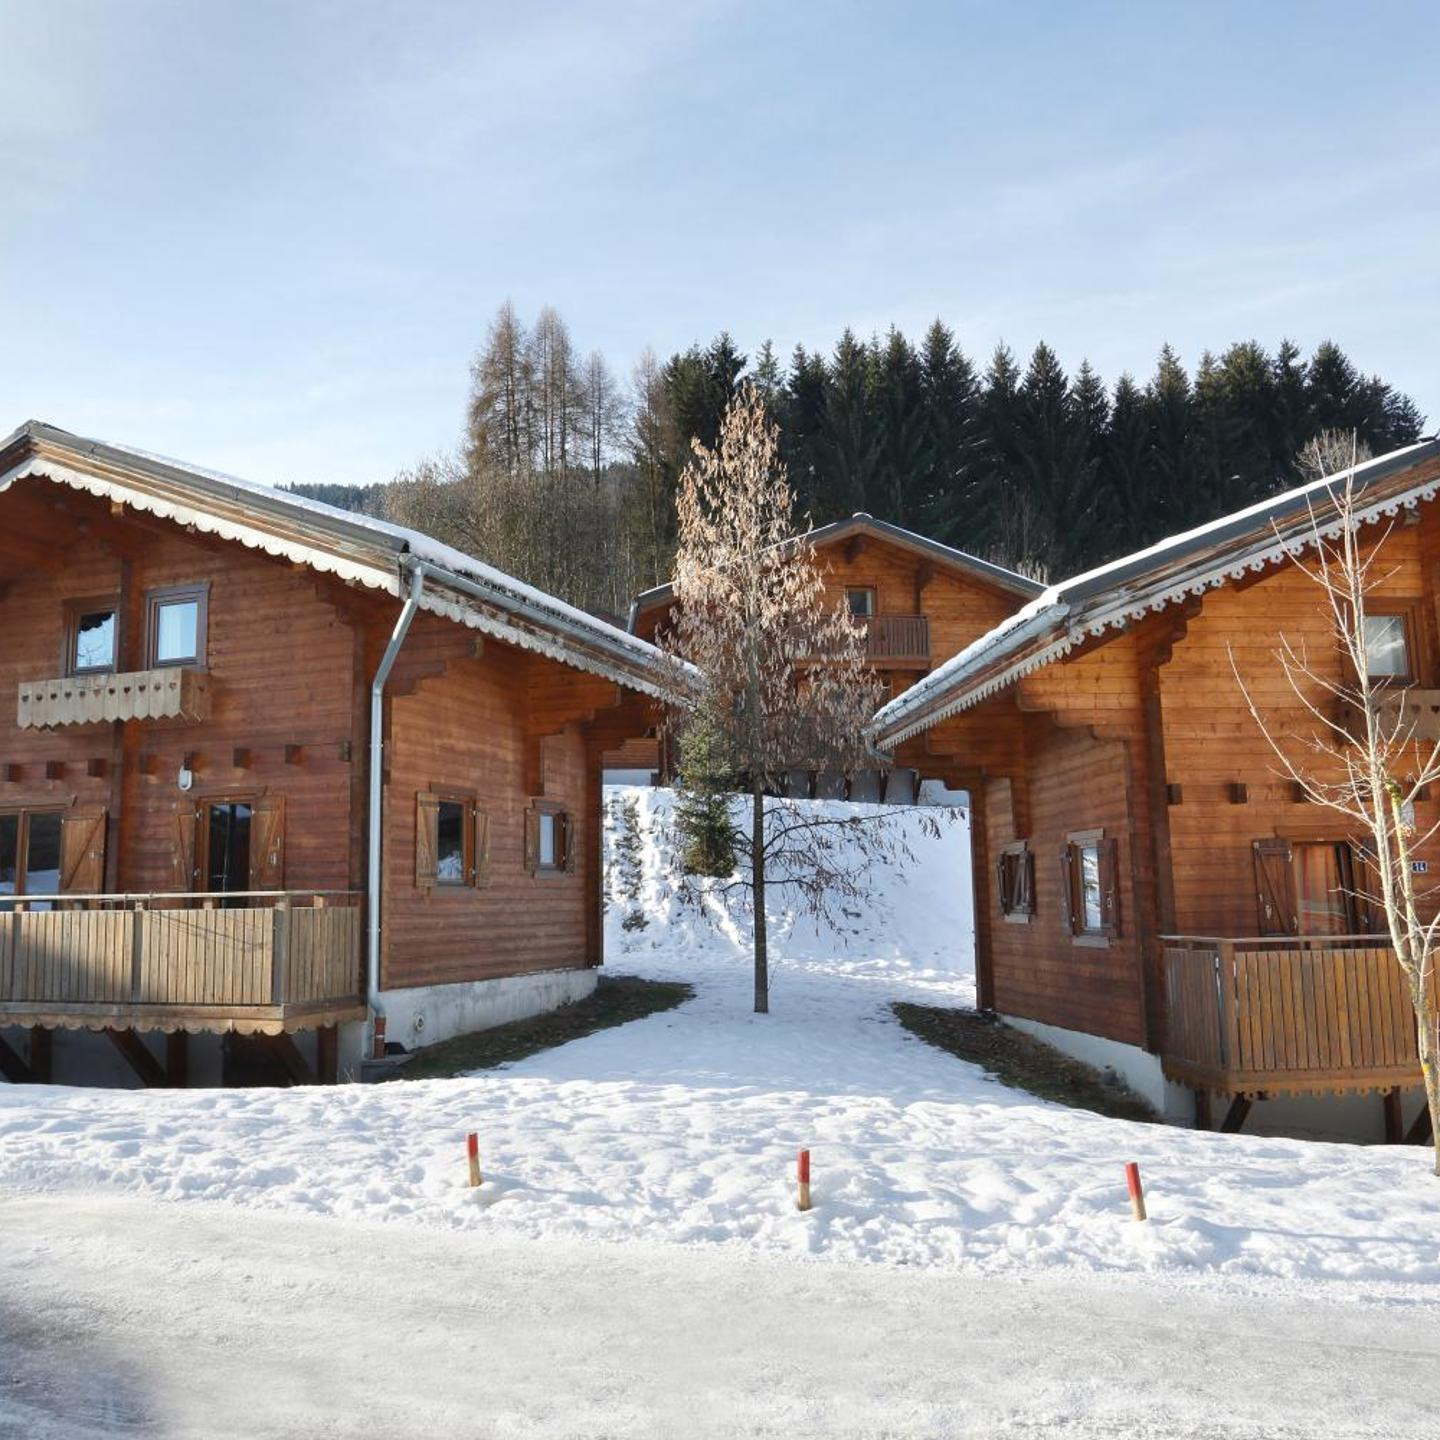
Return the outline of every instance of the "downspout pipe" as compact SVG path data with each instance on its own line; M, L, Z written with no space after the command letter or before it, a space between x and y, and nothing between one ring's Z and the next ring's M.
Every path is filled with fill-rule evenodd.
M424 571L419 565L408 564L410 588L372 682L370 696L370 748L368 822L367 915L367 1056L375 1056L378 1040L383 1047L384 1013L380 998L381 915L383 816L383 692L417 610L424 585Z

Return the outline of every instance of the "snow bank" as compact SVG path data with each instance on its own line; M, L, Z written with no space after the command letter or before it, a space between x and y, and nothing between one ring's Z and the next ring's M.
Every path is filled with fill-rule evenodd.
M0 1186L25 1192L103 1189L175 1201L206 1199L260 1209L417 1224L548 1241L635 1239L884 1264L957 1267L980 1273L1043 1271L1137 1272L1225 1287L1329 1285L1336 1296L1413 1302L1440 1299L1439 1184L1423 1148L1375 1148L1199 1133L1108 1119L1038 1101L907 1035L888 1012L892 999L962 1004L971 998L959 830L915 842L916 865L881 877L876 896L840 938L779 916L771 1016L750 1014L748 963L734 916L713 933L676 909L650 842L641 846L647 928L626 931L618 907L607 917L613 969L693 982L698 994L685 1006L468 1079L332 1089L146 1092L0 1087ZM797 1214L791 1187L795 1149L812 1149L816 1210ZM1131 1223L1121 1167L1131 1159L1143 1167L1152 1222ZM466 1189L463 1135L477 1130L487 1182L479 1192ZM641 791L636 798L652 816L667 800Z

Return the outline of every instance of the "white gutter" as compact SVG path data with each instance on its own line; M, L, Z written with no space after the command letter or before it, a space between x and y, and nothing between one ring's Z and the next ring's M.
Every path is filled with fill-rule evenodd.
M410 569L410 591L394 626L390 640L378 666L371 686L370 707L370 751L368 827L367 914L367 1001L370 1035L366 1050L372 1054L384 1044L384 1012L380 1001L381 907L383 818L383 691L418 608L424 583L424 568L417 565Z

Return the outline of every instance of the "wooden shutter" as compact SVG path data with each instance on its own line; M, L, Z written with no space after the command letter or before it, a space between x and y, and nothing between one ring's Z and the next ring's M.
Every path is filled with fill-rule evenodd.
M1067 932L1073 935L1077 932L1074 898L1075 847L1067 844L1060 852L1060 891L1062 923Z
M1112 838L1102 838L1098 844L1099 879L1101 895L1101 932L1108 936L1118 935L1120 926L1120 907L1118 853L1118 842Z
M104 892L104 878L107 811L100 809L68 812L62 817L60 847L60 890L68 893L91 894Z
M1016 906L1017 912L1029 916L1035 915L1035 887L1034 852L1027 849L1017 855L1017 883Z
M539 847L539 828L538 811L532 806L525 811L524 838L524 861L527 872L533 875L538 870Z
M424 888L437 884L438 819L439 797L431 792L418 792L417 797L416 814L415 861L415 882L417 887Z
M186 892L196 889L198 877L195 858L196 827L199 813L194 803L183 799L177 806L175 836L172 854L171 888L177 892Z
M1010 897L1007 882L1008 862L1010 858L1007 854L1001 852L996 861L996 891L997 901L1002 915L1009 913L1009 903Z
M1261 936L1298 934L1292 848L1288 840L1277 838L1265 838L1253 841L1258 905L1258 932Z
M566 812L556 816L557 838L563 846L561 862L565 871L574 873L576 867L576 853L578 848L575 842L573 821L570 813Z
M489 883L490 875L490 853L491 841L490 818L488 810L477 805L473 810L473 849L474 883L478 886L483 886Z
M1355 934L1388 934L1388 927L1381 888L1379 869L1376 863L1373 842L1363 841L1346 846L1348 864L1344 882L1349 892L1348 901L1354 917Z
M251 812L249 888L253 890L283 890L285 880L285 801L283 795L261 797L252 804Z

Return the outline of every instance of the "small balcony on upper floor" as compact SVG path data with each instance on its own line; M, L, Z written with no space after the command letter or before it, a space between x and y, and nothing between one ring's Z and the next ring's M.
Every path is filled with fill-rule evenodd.
M853 617L866 629L867 657L879 668L928 667L931 662L929 618L923 615L913 615L880 613Z
M18 688L17 725L20 729L44 729L151 718L203 721L210 715L209 674L199 668L169 665L142 671L93 673L21 682Z

